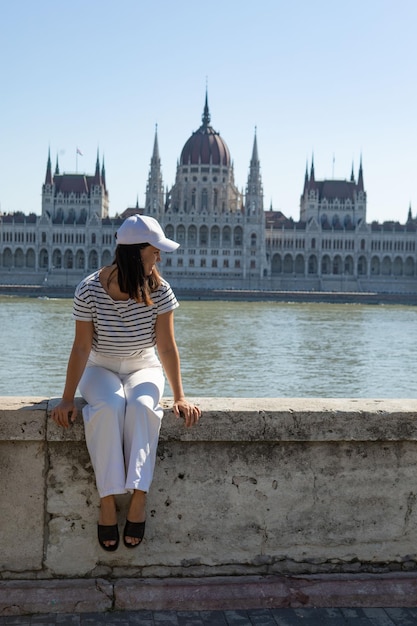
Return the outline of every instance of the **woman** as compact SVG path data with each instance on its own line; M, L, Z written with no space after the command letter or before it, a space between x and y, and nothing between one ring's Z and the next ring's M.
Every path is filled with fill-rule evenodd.
M201 416L200 409L185 399L182 385L179 355L174 334L173 312L178 303L168 283L161 278L155 265L160 259L160 250L169 252L178 248L179 244L166 238L159 223L152 217L134 215L124 221L116 234L117 244L114 263L95 272L83 280L76 289L74 299L75 337L68 363L66 381L62 399L52 413L52 419L65 429L76 417L77 411L74 401L77 386L87 403L83 410L86 441L93 466L100 499L98 538L101 547L107 551L115 551L119 544L115 494L132 492L123 537L125 547L137 547L144 537L146 496L152 480L163 409L160 405L166 373L174 398L173 409L176 416L183 416L187 427L193 426Z

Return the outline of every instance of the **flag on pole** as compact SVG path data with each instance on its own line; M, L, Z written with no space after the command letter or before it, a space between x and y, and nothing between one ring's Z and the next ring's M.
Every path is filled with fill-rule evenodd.
M83 156L83 154L79 148L77 147L76 151L77 153L78 154L82 156Z

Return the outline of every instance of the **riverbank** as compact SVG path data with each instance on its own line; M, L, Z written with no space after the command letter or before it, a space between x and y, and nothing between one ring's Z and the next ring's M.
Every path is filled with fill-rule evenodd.
M374 304L399 304L413 306L417 305L417 294L409 293L348 292L336 291L298 291L217 289L187 289L174 287L174 291L180 299L193 301L200 300L254 301L312 303L337 303ZM13 285L0 285L0 295L7 295L21 297L50 298L72 298L74 293L74 287L49 287L42 285Z

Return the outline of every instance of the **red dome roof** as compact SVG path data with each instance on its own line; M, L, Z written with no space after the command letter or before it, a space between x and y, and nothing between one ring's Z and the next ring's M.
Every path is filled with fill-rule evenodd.
M196 131L192 135L185 144L181 153L180 161L180 165L189 165L187 164L197 165L201 164L208 165L218 165L229 166L231 162L229 150L226 144L219 134L209 125L210 119L206 94L206 100L202 119L203 123L201 127Z

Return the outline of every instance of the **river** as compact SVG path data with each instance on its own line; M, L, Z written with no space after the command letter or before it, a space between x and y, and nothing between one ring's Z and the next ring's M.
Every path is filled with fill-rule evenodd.
M208 301L183 301L175 312L175 323L177 342L180 350L185 391L188 396L245 397L334 397L359 398L417 398L416 367L417 321L417 307L384 305ZM0 325L2 337L0 356L0 395L54 397L60 396L64 384L66 365L73 338L72 301L68 299L49 299L0 296ZM165 395L171 395L167 385Z

